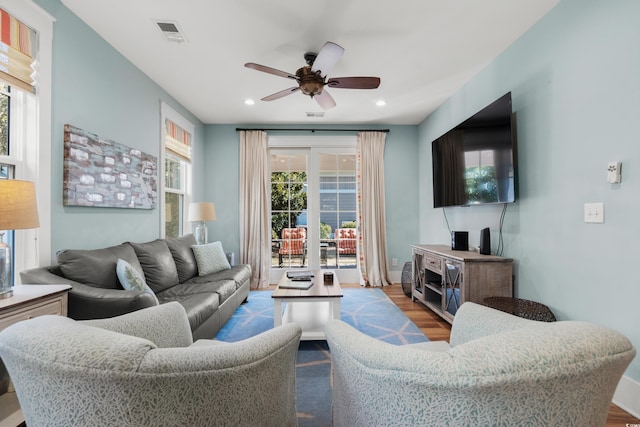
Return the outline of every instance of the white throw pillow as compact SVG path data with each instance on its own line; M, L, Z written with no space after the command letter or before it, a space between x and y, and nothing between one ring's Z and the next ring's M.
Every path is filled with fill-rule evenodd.
M116 269L117 276L123 288L127 290L137 290L146 292L152 295L158 305L159 303L155 294L151 288L146 283L144 278L141 273L132 266L126 261L122 259L118 259Z
M196 261L199 276L203 276L209 274L225 270L231 268L221 243L222 242L218 241L212 243L200 245L193 245L192 248Z

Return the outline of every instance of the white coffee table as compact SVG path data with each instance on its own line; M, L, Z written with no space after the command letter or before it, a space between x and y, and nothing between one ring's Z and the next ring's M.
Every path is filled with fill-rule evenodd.
M330 319L340 319L342 291L337 276L333 273L333 284L324 284L323 274L331 270L313 270L313 286L306 290L281 288L280 285L290 283L290 279L284 274L272 295L274 302L274 326L295 322L302 327L302 340L325 340L324 327ZM283 315L282 306L283 302L287 303Z

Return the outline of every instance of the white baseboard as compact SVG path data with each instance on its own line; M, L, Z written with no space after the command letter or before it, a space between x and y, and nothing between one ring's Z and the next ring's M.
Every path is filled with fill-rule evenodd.
M401 281L402 271L388 271L388 279L392 281L391 282L390 284L397 284L401 283Z
M640 383L626 376L623 376L620 381L614 394L613 403L633 416L640 419Z

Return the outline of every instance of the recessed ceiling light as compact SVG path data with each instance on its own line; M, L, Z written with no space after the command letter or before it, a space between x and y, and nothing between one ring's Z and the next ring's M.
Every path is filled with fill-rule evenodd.
M383 100L380 100L376 101L376 106L381 107L385 106L386 104L387 103Z
M256 102L252 99L247 99L243 102L247 105L254 105L255 103Z

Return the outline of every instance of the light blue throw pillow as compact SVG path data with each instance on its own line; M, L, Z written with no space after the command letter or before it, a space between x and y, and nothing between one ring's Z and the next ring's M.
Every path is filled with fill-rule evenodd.
M203 276L209 274L225 270L231 268L228 260L220 241L201 245L193 245L192 248L198 269L199 276Z
M126 290L137 290L146 292L153 296L156 302L156 305L159 304L157 297L153 291L146 283L144 278L141 273L132 266L126 261L122 259L118 259L116 269L117 276L122 286Z

